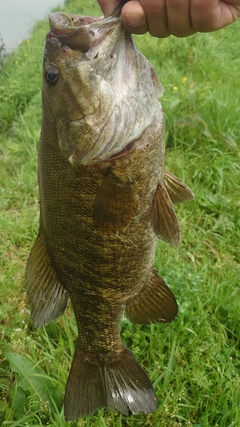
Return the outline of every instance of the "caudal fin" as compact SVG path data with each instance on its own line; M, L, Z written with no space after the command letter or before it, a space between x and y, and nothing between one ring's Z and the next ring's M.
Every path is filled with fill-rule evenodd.
M157 399L151 383L149 379L136 360L133 355L127 348L123 346L123 350L120 355L109 357L100 360L97 356L86 354L77 347L68 380L65 395L64 406L65 416L66 420L74 420L79 417L88 415L94 412L101 407L106 407L113 410L117 409L123 413L128 415L129 410L134 414L140 413L141 411L147 414L155 411L157 407Z

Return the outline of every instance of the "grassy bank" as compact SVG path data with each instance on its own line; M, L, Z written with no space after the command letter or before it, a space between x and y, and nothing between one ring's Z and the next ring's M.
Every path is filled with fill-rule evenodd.
M0 425L13 427L34 426L69 427L139 427L181 427L240 427L240 334L239 330L240 300L239 282L240 278L240 207L239 194L240 172L240 133L239 40L240 22L213 34L198 34L189 38L158 40L148 36L136 37L137 45L153 64L165 89L162 101L166 116L166 167L182 179L194 190L196 200L176 207L182 230L182 241L179 250L159 241L155 265L171 287L179 303L179 316L172 324L144 326L131 324L126 318L122 323L122 337L145 368L153 383L159 400L159 406L155 414L125 417L120 414L105 410L72 423L64 421L62 404L65 386L74 350L76 327L71 308L58 320L39 330L33 328L26 302L23 279L26 260L36 235L38 226L37 152L41 121L41 68L43 47L48 25L47 20L37 23L30 39L22 43L13 55L7 57L0 72L0 294ZM65 10L85 14L99 14L95 0L67 1Z

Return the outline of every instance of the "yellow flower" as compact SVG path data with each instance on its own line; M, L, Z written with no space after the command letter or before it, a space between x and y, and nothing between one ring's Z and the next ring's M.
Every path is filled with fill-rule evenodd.
M172 88L174 92L177 92L178 91L178 87L177 86L173 86L173 88Z
M15 63L16 64L18 64L20 62L16 60Z
M24 56L25 57L27 57L29 55L25 53Z
M185 83L187 81L187 77L183 77L181 80L181 83Z

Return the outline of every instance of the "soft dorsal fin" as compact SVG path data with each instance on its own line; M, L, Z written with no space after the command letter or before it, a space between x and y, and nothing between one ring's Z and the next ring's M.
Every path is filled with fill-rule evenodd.
M156 190L153 202L151 217L151 224L157 237L167 242L178 246L180 242L181 231L173 206L172 202L165 187L162 183L159 183Z
M132 322L142 324L156 323L156 322L160 323L171 322L175 317L177 315L178 309L176 300L172 292L162 277L158 275L157 271L154 267L151 271L150 281L146 284L139 294L134 297L127 305L126 310L126 315Z
M190 188L178 178L168 171L164 171L163 174L163 181L166 189L172 202L172 203L176 204L184 202L189 200L193 200L194 198L194 194Z
M59 280L55 271L51 265L46 249L43 237L40 230L29 256L26 267L25 278L25 282L28 304L30 308L32 318L35 325L39 327L50 322L56 318L64 312L67 303L68 297L66 292Z

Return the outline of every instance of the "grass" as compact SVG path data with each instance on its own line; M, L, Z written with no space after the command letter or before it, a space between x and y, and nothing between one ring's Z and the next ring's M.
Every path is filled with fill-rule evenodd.
M125 317L122 322L122 337L149 374L158 396L159 406L154 414L128 417L103 409L93 415L71 423L64 421L62 403L65 385L73 354L76 335L76 326L70 306L65 315L40 330L33 329L26 303L23 276L27 257L37 232L38 220L37 151L41 120L41 65L44 40L48 25L46 20L37 23L29 40L22 43L15 53L6 57L0 72L0 148L1 193L0 200L0 291L1 295L0 318L0 425L12 427L35 426L68 427L125 427L129 426L160 427L240 427L240 344L239 321L240 305L239 290L240 268L240 213L239 190L240 167L239 38L239 22L216 33L200 34L184 39L169 38L160 40L147 36L136 38L137 45L153 64L165 89L162 101L166 117L166 163L168 168L187 183L194 191L196 200L176 207L182 230L182 242L178 250L159 241L155 265L171 287L179 302L179 316L172 324L143 326L131 324ZM87 14L99 14L95 0L78 2L73 0L66 2L66 10Z

